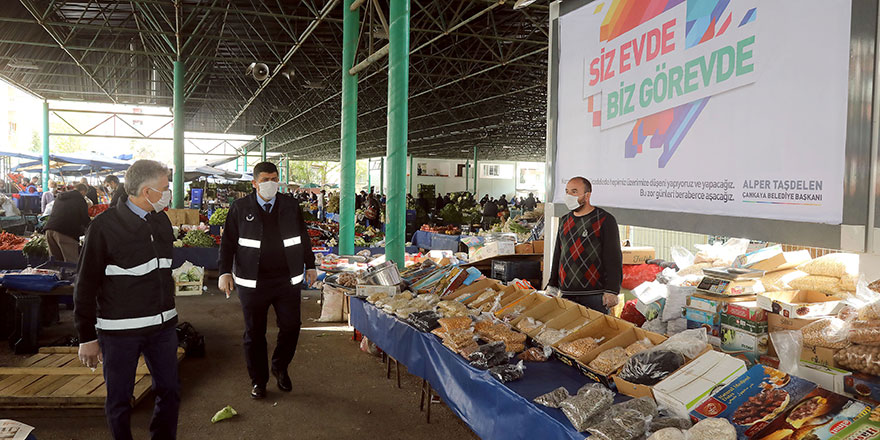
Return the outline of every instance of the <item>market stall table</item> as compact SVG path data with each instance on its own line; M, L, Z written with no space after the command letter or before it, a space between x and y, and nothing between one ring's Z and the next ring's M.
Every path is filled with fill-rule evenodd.
M453 412L469 425L474 432L482 438L545 438L582 440L587 434L577 432L560 410L549 408L533 403L534 398L563 385L572 395L582 386L590 381L576 370L554 359L547 362L527 362L524 378L503 385L486 371L471 367L464 358L448 349L433 335L421 332L359 298L352 297L350 303L350 321L352 326L377 345L390 356L406 366L409 372L427 380ZM615 400L626 400L622 395Z
M430 250L450 250L454 252L459 252L460 235L450 235L418 230L413 234L412 243L414 247Z

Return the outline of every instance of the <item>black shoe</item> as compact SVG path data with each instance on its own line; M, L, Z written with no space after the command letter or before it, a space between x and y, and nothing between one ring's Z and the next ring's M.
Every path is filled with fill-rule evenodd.
M254 399L262 399L266 397L266 387L263 385L254 384L251 393L251 397Z
M290 378L286 370L278 370L272 369L272 373L277 380L277 385L280 390L286 392L290 392L292 389L292 383Z

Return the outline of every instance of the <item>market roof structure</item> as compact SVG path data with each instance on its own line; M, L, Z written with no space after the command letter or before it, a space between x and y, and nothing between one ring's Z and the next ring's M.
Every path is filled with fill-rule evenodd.
M42 98L167 106L172 106L172 66L178 43L185 58L186 131L267 135L269 152L286 153L290 158L335 160L339 157L342 35L342 3L338 0L267 1L255 0L180 0L148 0L112 1L8 0L0 10L0 77ZM410 46L409 153L421 157L472 157L476 145L480 159L544 159L548 30L548 7L540 2L516 11L506 0L412 0ZM358 98L358 157L384 156L386 147L387 57L377 60L360 72ZM360 1L361 27L356 64L388 44L387 0ZM257 81L247 68L255 63L266 64L265 79Z

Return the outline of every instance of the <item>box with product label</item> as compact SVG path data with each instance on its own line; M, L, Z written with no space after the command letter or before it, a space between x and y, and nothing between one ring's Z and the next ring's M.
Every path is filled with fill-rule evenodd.
M738 378L698 406L691 413L691 418L698 421L707 418L715 417L729 420L736 430L739 439L757 438L757 434L778 415L798 402L817 387L814 383L782 372L773 368L758 364L750 368L747 373Z
M482 311L487 312L493 307L500 307L504 300L505 299L512 300L521 297L524 291L519 290L514 286L509 286L495 292L497 294L489 295L481 294L473 296L467 304L469 308Z
M572 332L582 327L595 320L607 316L602 313L579 304L575 305L560 315L546 322L546 327L561 330Z
M720 339L719 337L721 329L720 328L720 324L715 325L711 325L698 322L691 320L686 320L686 329L698 329L702 328L706 329L707 335L709 338L709 343L714 346L720 347Z
M685 317L687 320L687 329L702 328L706 328L709 336L720 336L720 315L717 313L712 313L697 309L686 307L685 310Z
M515 242L508 240L502 240L486 243L481 246L474 246L469 248L469 261L472 263L478 261L503 255L508 255L515 254Z
M709 351L698 357L653 387L653 395L658 405L666 408L678 417L687 418L690 412L701 403L711 396L714 391L730 383L747 371L746 365L743 361L722 353L714 351Z
M813 322L816 319L808 318L807 319L801 318L791 318L785 317L779 314L769 313L768 316L768 330L771 332L775 331L798 330Z
M844 379L844 392L862 401L867 402L872 405L880 405L880 377L858 372L854 372L848 377Z
M655 259L655 249L652 247L637 247L625 246L621 248L622 254L622 264L627 265L633 265L642 264L650 260Z
M845 394L845 379L853 374L851 372L840 369L828 367L820 364L801 360L799 363L798 376L811 381L823 388L841 394Z
M697 292L687 298L687 305L692 308L701 310L712 313L718 313L721 309L723 304L728 303L733 303L749 301L754 301L756 297L754 295L734 296L733 297L706 293L697 291Z
M804 346L801 352L800 360L806 361L827 367L840 369L844 368L834 359L834 354L839 350L823 347L812 347Z
M543 327L547 322L564 313L568 310L577 306L577 304L561 298L550 298L549 300L542 303L521 314L519 317L511 321L511 325L531 337L534 337Z
M619 346L614 344L617 336L633 328L633 324L604 314L601 318L592 321L585 326L570 334L556 343L556 348L565 343L588 337L595 339L599 344L597 348L580 357L576 357L562 352L558 348L554 350L555 356L564 363L577 368L583 374L592 380L610 387L612 380L609 376L617 371L606 372L594 372L586 366L605 350Z
M759 432L755 437L759 439L793 439L828 440L834 438L861 416L869 411L868 405L852 400L847 397L822 388L817 388L795 404L792 404Z
M369 296L375 294L384 293L388 296L393 296L397 295L400 291L400 286L390 286L368 285L356 285L356 296Z
M754 334L764 334L768 333L768 321L759 322L742 318L738 316L731 315L726 313L720 313L721 320L721 324L725 325Z
M706 293L721 295L732 296L753 295L764 292L765 289L759 279L726 280L724 279L705 276L697 287L698 291Z
M721 312L729 315L756 322L765 322L766 324L768 312L757 305L757 300L754 301L730 302L723 302L721 305Z
M721 326L721 349L726 353L736 356L742 356L752 364L757 363L760 356L767 354L770 340L768 333L758 334L752 333L723 324Z
M836 435L835 440L876 440L880 439L880 421L872 421L869 413L856 420L850 425Z
M768 292L759 294L757 298L758 306L772 313L779 314L787 318L806 318L837 314L844 306L842 299L819 292L809 291L783 291L781 292Z

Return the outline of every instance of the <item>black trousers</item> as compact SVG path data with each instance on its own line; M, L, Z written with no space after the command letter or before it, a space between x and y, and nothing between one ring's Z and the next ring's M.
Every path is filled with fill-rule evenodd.
M273 369L286 371L295 354L301 327L301 294L300 287L291 285L289 278L271 280L258 280L256 289L238 287L239 297L244 315L245 327L243 342L248 372L253 384L266 385L269 379L268 351L266 337L269 306L274 308L276 316L276 324L279 330L275 349L272 356L271 364Z
M107 392L105 403L105 411L113 440L132 440L130 417L132 410L132 398L138 361L141 352L152 377L152 387L155 394L155 405L150 427L151 438L155 440L172 440L176 438L180 399L180 389L177 354L178 340L175 326L146 335L114 335L108 332L102 332L98 338L103 357L103 371Z

